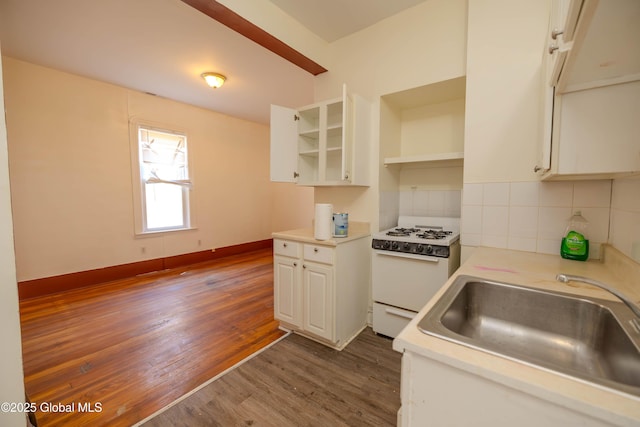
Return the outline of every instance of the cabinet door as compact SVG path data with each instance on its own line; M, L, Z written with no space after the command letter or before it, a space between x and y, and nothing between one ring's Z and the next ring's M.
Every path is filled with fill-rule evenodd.
M279 256L274 256L274 317L277 319L297 327L302 328L302 293L299 270L301 262L297 259Z
M303 270L304 304L304 324L303 329L317 336L331 341L335 341L334 324L334 317L333 312L334 308L333 299L334 292L333 275L333 268L313 263L305 262Z
M297 123L294 119L297 113L296 110L275 105L271 105L270 132L270 177L271 181L280 182L296 182L297 164Z

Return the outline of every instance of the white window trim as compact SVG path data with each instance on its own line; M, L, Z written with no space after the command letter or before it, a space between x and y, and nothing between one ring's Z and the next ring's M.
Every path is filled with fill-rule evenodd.
M134 234L137 236L145 236L184 231L193 230L197 229L195 222L194 208L195 204L194 177L192 158L190 154L191 149L187 132L183 129L177 126L161 123L139 118L130 118L129 123L129 133L131 168L134 222ZM143 187L145 183L141 176L140 169L140 152L138 136L138 128L142 126L159 131L173 133L180 133L187 136L187 162L189 173L189 181L168 181L158 178L158 180L149 180L146 182L159 182L170 183L189 187L189 203L184 205L185 213L188 223L186 227L147 230L145 222L145 201L143 197Z

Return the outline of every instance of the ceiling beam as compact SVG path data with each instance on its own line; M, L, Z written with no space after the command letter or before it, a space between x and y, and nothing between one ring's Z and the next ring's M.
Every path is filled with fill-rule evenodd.
M182 0L182 1L233 30L246 37L308 72L314 75L318 75L328 70L310 59L244 18L218 2L214 0Z

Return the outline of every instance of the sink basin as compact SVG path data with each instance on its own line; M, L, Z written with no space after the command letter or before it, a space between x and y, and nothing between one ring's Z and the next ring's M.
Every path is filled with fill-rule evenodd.
M600 299L580 297L566 293L547 291L469 276L459 276L432 308L419 322L418 327L424 333L476 349L544 368L640 397L640 332L632 326L633 312L622 303Z

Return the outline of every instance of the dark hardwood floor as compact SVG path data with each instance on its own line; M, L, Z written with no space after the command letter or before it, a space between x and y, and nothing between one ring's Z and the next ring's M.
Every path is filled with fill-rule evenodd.
M39 426L132 426L282 336L273 317L273 274L271 250L262 250L221 259L184 268L161 272L22 301L20 305L22 331L25 384L28 397L40 410L36 413Z
M290 335L143 424L142 427L259 426L333 426L396 426L396 417L400 404L400 354L392 350L391 339L377 336L368 327L341 352L336 351L297 335Z

